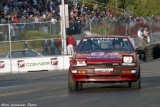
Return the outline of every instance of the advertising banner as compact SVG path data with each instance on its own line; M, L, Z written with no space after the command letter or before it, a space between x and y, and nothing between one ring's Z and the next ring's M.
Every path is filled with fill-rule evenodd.
M48 71L61 70L65 69L63 70L69 69L70 61L70 57L72 56L59 56L55 57L46 57L30 58L17 58L10 60L8 59L0 60L0 73L20 73L32 71Z

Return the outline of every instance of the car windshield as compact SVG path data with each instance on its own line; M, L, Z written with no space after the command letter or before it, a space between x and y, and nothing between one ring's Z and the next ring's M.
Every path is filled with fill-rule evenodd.
M118 51L133 51L133 47L132 46L127 38L117 37L92 37L94 38L90 37L92 38L83 38L79 45L80 46L78 46L76 51L104 51L111 50L115 51L113 50Z

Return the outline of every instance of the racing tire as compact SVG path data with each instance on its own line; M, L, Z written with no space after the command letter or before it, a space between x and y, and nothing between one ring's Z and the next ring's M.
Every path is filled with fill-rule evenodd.
M139 67L139 75L137 81L133 82L129 82L129 87L133 89L140 89L141 87L141 80L140 69L140 65Z
M140 89L141 87L141 85L140 76L137 81L133 82L129 82L129 87L133 89Z
M69 70L68 77L68 89L71 91L76 91L78 88L78 82L73 80L71 74Z

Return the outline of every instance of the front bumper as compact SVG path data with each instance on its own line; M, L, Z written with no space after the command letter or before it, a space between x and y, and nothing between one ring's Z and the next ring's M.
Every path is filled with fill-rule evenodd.
M111 68L90 68L84 67L86 68L79 67L81 68L75 67L71 67L70 70L72 77L72 78L74 81L78 81L95 82L99 82L97 81L102 82L100 81L106 82L104 81L109 82L119 82L136 81L139 77L139 67L127 67ZM85 73L76 73L79 71L85 71Z

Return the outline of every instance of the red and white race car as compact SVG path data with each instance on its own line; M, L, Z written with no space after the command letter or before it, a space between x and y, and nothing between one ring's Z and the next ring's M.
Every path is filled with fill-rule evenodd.
M133 88L140 89L140 65L138 57L136 54L135 50L131 43L129 39L123 36L89 36L91 37L86 37L82 38L82 39L77 47L72 59L71 58L68 76L68 87L70 91L74 91L78 89L78 87L84 83L95 82L127 82L129 83L129 87Z

